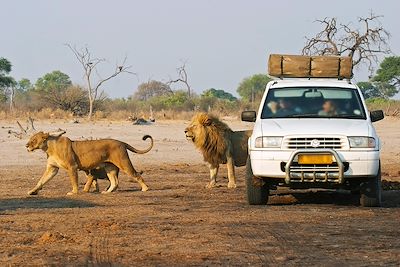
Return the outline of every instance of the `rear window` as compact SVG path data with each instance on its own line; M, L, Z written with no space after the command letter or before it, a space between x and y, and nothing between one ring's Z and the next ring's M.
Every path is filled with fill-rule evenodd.
M288 88L280 88L270 89L268 92L261 116L262 119L275 118L334 118L357 119L366 119L365 112L359 95L357 89L330 87L325 88L319 87L307 87L295 88L292 87Z

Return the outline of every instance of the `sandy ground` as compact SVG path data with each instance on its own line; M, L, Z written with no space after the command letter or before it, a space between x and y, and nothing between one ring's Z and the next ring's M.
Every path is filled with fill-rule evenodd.
M19 140L7 134L9 127L16 127L14 122L0 121L0 197L0 264L14 266L70 265L77 266L174 266L203 265L255 266L298 265L347 266L400 266L400 190L383 191L383 208L360 208L356 198L349 193L320 191L300 192L275 191L270 199L269 205L260 207L248 206L245 201L244 168L237 168L238 188L234 190L227 190L226 168L222 168L220 176L221 187L210 190L203 189L208 180L208 171L200 155L184 137L183 131L188 121L159 122L151 126L134 126L127 122L104 122L75 124L62 121L35 123L37 129L49 131L61 128L67 130L67 135L73 139L112 137L127 142L138 148L145 148L148 144L141 140L142 135L149 134L155 138L154 150L145 155L130 155L136 168L145 172L143 176L151 190L147 192L140 192L137 184L130 183L125 175L120 176L119 190L109 195L91 193L68 197L64 194L70 190L70 184L65 172L61 172L41 190L38 196L28 197L25 193L34 186L44 170L46 159L44 152L27 153L24 145L27 140ZM400 120L387 118L375 124L384 145L382 153L382 169L385 181L390 181L397 190L400 180ZM252 124L234 121L226 121L234 129L251 129ZM101 190L107 186L107 181L100 181ZM80 184L86 180L81 173Z

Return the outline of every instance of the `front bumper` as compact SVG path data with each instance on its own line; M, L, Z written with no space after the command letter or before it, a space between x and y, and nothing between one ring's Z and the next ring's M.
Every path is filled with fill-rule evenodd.
M379 162L380 152L369 150L345 151L326 149L307 150L250 150L250 156L253 173L255 176L267 178L279 178L284 179L286 183L297 181L300 182L328 182L343 183L345 179L369 177L377 176L379 168ZM331 153L336 163L332 166L324 166L324 168L317 169L316 165L314 169L309 166L307 171L299 166L295 166L297 159L297 155L301 153L322 153Z

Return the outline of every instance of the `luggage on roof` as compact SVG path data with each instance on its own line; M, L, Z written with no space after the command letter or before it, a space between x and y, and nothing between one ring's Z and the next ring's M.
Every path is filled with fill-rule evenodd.
M330 56L314 56L292 55L271 54L269 58L268 67L268 74L271 76L293 78L327 78L350 79L352 76L352 60L350 57Z

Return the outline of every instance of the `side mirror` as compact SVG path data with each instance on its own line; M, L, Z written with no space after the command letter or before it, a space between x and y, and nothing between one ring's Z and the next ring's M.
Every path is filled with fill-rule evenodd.
M384 118L384 114L382 110L374 110L376 111L371 111L370 114L371 121L374 122L381 120Z
M241 120L244 121L251 122L255 122L256 120L256 112L254 111L243 111L241 114Z

